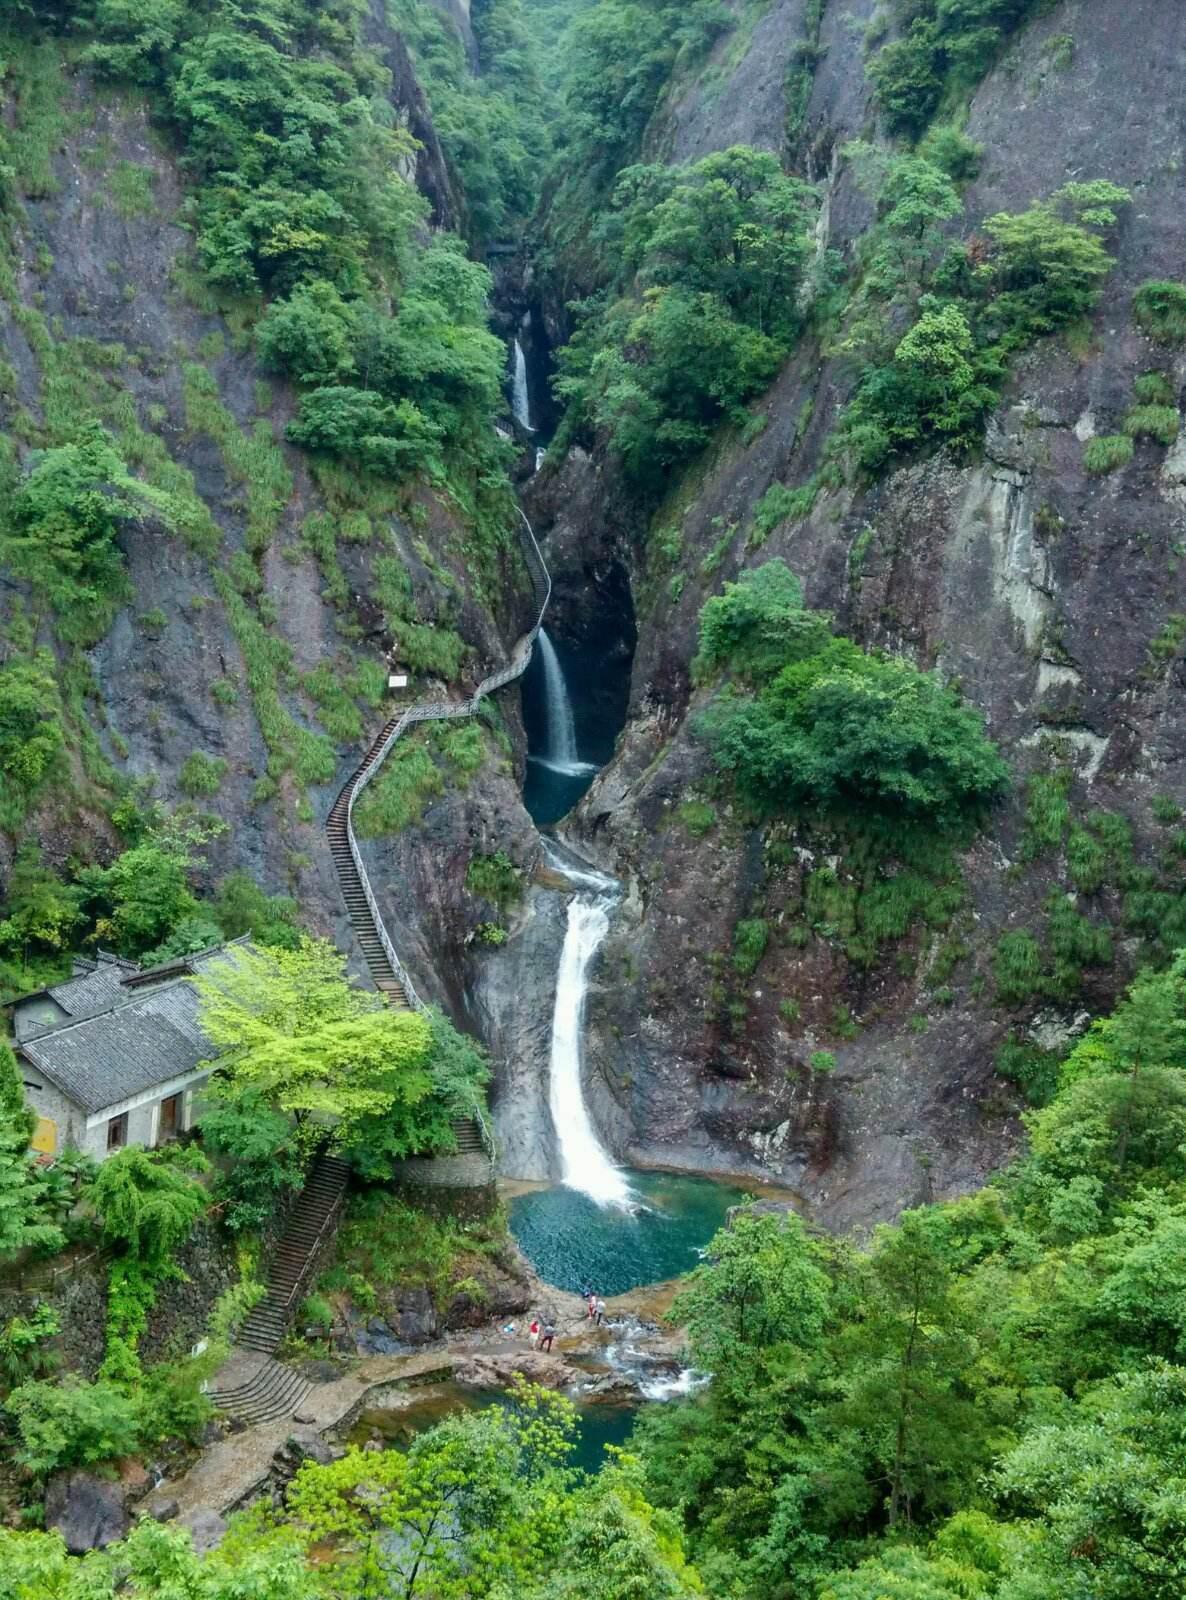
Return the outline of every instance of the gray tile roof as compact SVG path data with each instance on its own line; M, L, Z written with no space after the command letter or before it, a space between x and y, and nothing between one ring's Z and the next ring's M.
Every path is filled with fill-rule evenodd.
M96 962L78 963L83 968L70 978L47 988L46 993L75 1021L105 1012L127 998L122 980L139 972L136 963L102 954ZM48 1023L43 1026L50 1029L58 1024ZM35 1025L30 1031L45 1031Z
M123 1003L101 1015L65 1025L19 1043L20 1052L68 1098L91 1115L166 1082L190 1074L216 1053L198 1025L198 995L190 983L180 978L137 996L122 992Z

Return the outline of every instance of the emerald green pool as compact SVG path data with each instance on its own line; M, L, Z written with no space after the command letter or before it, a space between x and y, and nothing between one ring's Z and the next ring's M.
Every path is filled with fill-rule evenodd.
M601 1206L575 1189L560 1186L519 1194L510 1205L510 1228L520 1248L544 1281L573 1292L592 1290L603 1296L619 1295L637 1287L658 1283L688 1272L697 1265L702 1249L725 1222L727 1210L745 1200L745 1190L709 1179L681 1174L629 1172L627 1176L640 1205L633 1211Z
M428 1387L405 1408L364 1412L351 1429L349 1442L358 1446L377 1436L387 1447L406 1451L417 1435L458 1412L513 1403L505 1392L467 1388L450 1381ZM598 1472L603 1464L606 1445L624 1445L633 1429L637 1408L635 1404L601 1404L583 1405L578 1402L576 1435L571 1463L590 1473Z

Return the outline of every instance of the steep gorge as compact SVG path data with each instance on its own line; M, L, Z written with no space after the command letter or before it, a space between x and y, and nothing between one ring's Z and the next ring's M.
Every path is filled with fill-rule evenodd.
M1182 446L1138 442L1130 465L1101 478L1083 467L1084 442L1117 432L1138 375L1156 368L1179 396L1183 358L1149 340L1130 309L1139 283L1183 275L1180 69L1186 24L1166 1L1062 0L1013 35L968 96L963 134L984 150L950 234L973 238L985 219L1052 193L1070 178L1107 178L1133 194L1114 239L1115 263L1089 327L1038 342L1016 359L979 455L930 454L863 482L825 483L808 513L754 528L770 486L801 489L827 464L827 441L854 387L853 364L824 331L809 327L751 411L754 427L721 429L701 458L671 474L659 507L637 493L603 438L558 447L535 475L532 440L519 438L520 496L546 543L557 591L550 625L605 761L624 713L618 747L561 835L623 884L588 1009L589 1099L615 1154L644 1162L759 1175L795 1186L827 1223L865 1222L977 1184L1015 1145L1021 1096L995 1069L1001 1044L1051 1046L1106 1008L1158 938L1165 905L1181 896L1172 808L1186 803L1180 770ZM187 179L168 136L136 95L96 80L53 42L14 67L7 124L22 137L2 340L12 373L3 402L22 471L90 414L124 442L129 463L207 509L203 534L141 518L123 536L130 597L94 646L53 645L68 694L72 774L0 839L0 887L22 842L35 841L49 867L112 858L123 841L109 817L122 790L147 779L166 806L193 800L179 776L196 752L219 770L200 807L227 825L207 846L200 889L242 869L270 894L292 893L308 926L350 944L322 831L326 809L386 715L379 674L406 669L416 629L447 630L466 650L412 664L415 686L465 694L506 655L531 618L531 586L517 556L508 496L476 517L453 486L349 487L281 437L300 406L296 388L260 367L234 306L208 297L191 264ZM741 569L782 557L845 635L956 679L1011 763L1014 788L962 862L961 906L857 959L846 951L859 910L845 842L824 829L755 823L721 788L692 722L707 695L690 680L700 606ZM511 694L475 745L430 750L423 789L374 818L366 862L397 949L428 995L485 1036L500 1067L496 1104L543 1083L563 908L537 871L541 842L521 799L527 734ZM786 170L820 187L815 248L853 271L875 210L844 147L883 135L865 66L885 18L874 2L736 1L711 44L678 57L630 157L674 165L740 144L778 154ZM494 270L497 330L523 332L540 424L551 353L574 329L566 303L597 287L580 254L556 239L556 186L546 189L527 243L471 236ZM440 133L422 19L410 52L394 11L362 29L391 74L386 102L419 143L405 163L437 226L470 228L473 202L451 113ZM1073 895L1077 915L1112 934L1067 977L1004 994L998 980L1000 939L1032 933L1044 973L1054 969L1050 897ZM505 854L523 892L501 904L474 886L473 866ZM1040 841L1030 821L1033 777L1054 782L1066 813ZM539 1123L510 1139L510 1170L537 1176ZM1064 851L1085 832L1106 862L1077 879ZM735 960L741 922L768 930L756 964ZM465 53L480 74L484 8L463 26ZM1084 826L1102 815L1123 818L1132 847ZM28 609L28 590L5 586L6 627Z

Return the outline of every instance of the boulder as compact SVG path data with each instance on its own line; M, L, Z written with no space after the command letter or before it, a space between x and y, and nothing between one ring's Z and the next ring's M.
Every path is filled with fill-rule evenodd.
M190 1530L193 1548L197 1554L204 1555L218 1545L226 1531L227 1523L220 1515L206 1508L200 1508L189 1514L186 1524Z
M45 1500L45 1526L60 1533L70 1553L79 1554L102 1548L124 1537L128 1531L130 1522L126 1504L126 1490L119 1482L82 1471L56 1474L48 1483Z
M151 1496L144 1504L143 1509L146 1515L158 1522L166 1522L175 1519L179 1513L179 1504L176 1499L165 1495Z

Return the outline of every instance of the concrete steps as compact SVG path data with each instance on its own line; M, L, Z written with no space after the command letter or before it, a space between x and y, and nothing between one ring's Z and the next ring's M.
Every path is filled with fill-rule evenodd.
M224 1389L210 1388L207 1396L219 1410L250 1426L290 1417L298 1410L312 1388L312 1384L293 1370L269 1356L246 1382Z

